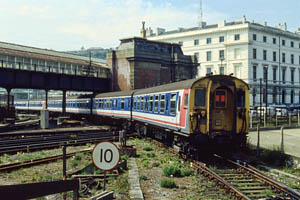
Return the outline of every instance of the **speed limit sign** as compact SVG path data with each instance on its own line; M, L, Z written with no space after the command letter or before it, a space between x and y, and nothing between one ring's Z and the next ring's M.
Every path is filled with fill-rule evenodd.
M92 152L92 160L95 166L100 169L104 171L109 171L114 169L118 165L120 158L120 153L119 149L114 143L105 141L97 144L94 148Z

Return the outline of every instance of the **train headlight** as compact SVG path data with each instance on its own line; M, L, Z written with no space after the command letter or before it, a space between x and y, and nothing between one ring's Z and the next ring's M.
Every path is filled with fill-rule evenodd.
M220 121L219 119L215 121L215 125L217 126L221 126L221 119Z

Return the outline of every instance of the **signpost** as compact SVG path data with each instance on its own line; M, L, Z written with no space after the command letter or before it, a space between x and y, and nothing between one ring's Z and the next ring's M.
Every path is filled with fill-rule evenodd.
M104 142L101 142L96 145L95 146L92 152L92 160L96 168L97 168L104 171L104 190L106 190L106 171L110 171L116 168L119 162L120 158L120 151L119 149L114 143L106 141L102 141Z

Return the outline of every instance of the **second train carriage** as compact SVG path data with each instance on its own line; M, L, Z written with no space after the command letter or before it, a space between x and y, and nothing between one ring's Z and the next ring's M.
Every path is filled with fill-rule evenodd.
M212 75L196 79L192 79L149 88L136 90L105 93L99 94L91 101L91 97L84 96L68 98L66 102L66 112L73 113L89 114L92 113L97 116L104 117L111 119L118 119L119 124L129 121L135 123L137 130L144 133L148 132L165 138L169 138L172 142L177 141L178 145L184 149L192 143L199 144L211 141L221 143L227 142L242 143L246 142L246 135L248 131L249 111L249 89L247 84L243 81L232 76L220 75ZM51 111L62 112L62 100L52 100L48 101L48 109ZM30 102L22 102L21 107L25 105L29 109L43 108L44 101L32 101ZM17 103L15 108L19 109Z

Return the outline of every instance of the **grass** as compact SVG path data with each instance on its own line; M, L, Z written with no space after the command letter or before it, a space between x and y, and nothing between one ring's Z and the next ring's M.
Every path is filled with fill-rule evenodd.
M166 188L176 188L177 186L174 180L172 179L162 179L160 185L161 187Z
M139 180L143 180L143 181L147 180L147 176L145 174L141 174L140 173Z

